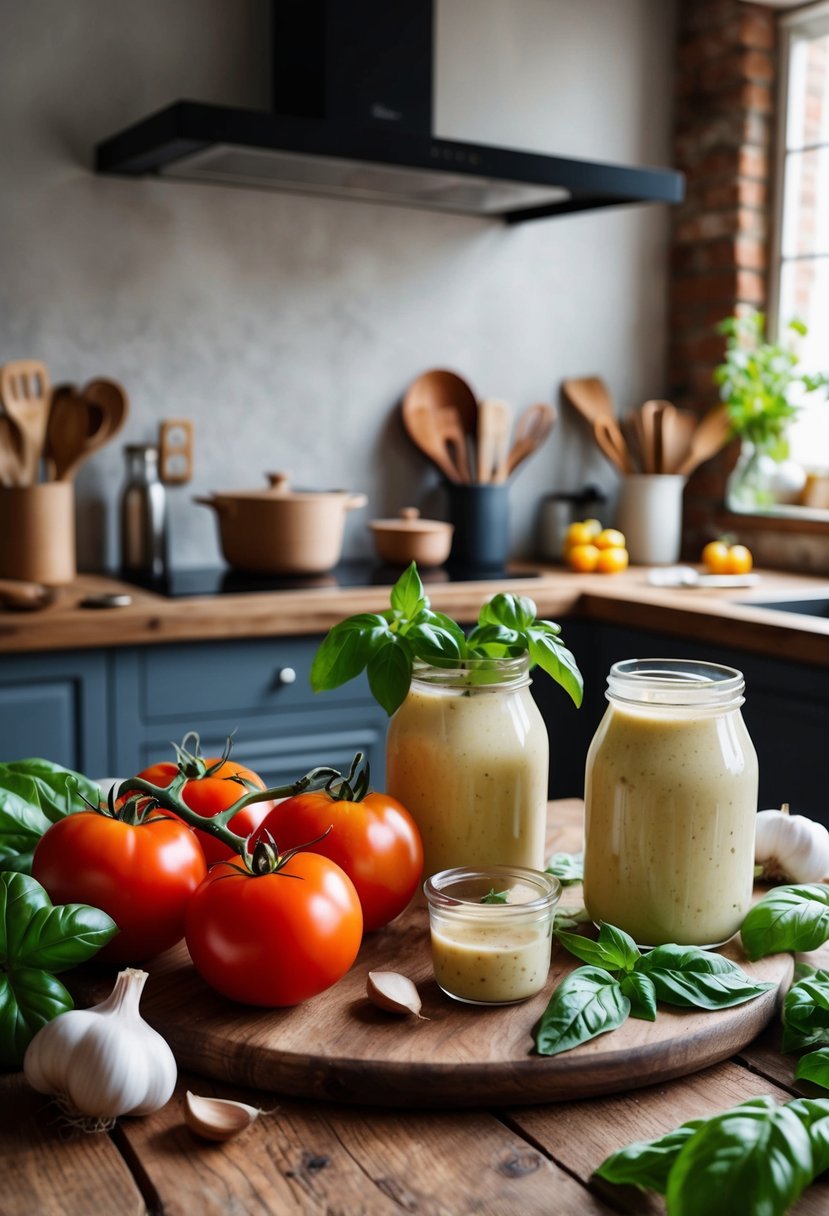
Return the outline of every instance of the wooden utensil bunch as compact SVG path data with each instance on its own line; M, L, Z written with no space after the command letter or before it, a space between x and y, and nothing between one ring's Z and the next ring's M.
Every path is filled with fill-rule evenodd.
M611 397L603 381L597 377L564 380L562 387L564 396L589 424L597 445L609 461L623 474L672 474L687 476L721 449L730 438L730 424L724 405L715 406L701 417L666 400L650 400L620 420L616 417Z
M0 370L0 486L22 486L36 484L39 480L54 481L71 480L84 461L118 433L128 416L128 399L125 390L114 381L103 378L92 379L81 391L71 383L52 387L47 366L38 360L18 360L6 363Z
M456 484L479 484L502 483L544 442L554 427L557 415L554 406L542 403L530 406L519 416L513 436L513 413L509 403L495 398L478 401L467 382L451 371L433 370L420 375L407 390L402 407L403 424L412 442L431 459L449 481Z

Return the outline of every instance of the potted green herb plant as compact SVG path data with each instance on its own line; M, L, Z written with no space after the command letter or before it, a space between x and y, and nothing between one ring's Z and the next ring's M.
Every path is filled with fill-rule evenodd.
M765 315L753 310L723 319L717 330L726 336L725 360L715 369L714 378L728 412L733 434L741 440L740 456L728 482L727 505L737 511L761 510L783 499L786 491L797 494L805 479L805 472L789 462L788 429L800 407L802 397L828 384L829 377L821 373L811 374L797 370L799 362L796 344L808 331L799 319L788 322L786 337L779 342L768 342L765 337Z

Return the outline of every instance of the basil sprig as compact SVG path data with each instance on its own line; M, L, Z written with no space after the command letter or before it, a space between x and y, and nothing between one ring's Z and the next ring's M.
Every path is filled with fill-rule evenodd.
M588 965L571 972L557 987L535 1030L535 1043L538 1054L553 1056L619 1027L629 1016L655 1021L658 1001L675 1006L714 1010L740 1005L775 987L774 983L753 981L744 971L726 957L691 946L663 945L643 954L628 934L609 924L601 925L597 941L558 928L555 935L569 951Z
M311 666L310 683L315 692L336 688L366 671L371 693L390 716L402 704L410 686L415 659L435 665L469 658L496 659L529 654L531 665L538 665L567 691L577 706L581 704L584 683L575 658L560 639L560 626L552 621L536 619L536 604L528 597L500 593L481 608L477 624L467 637L459 624L446 615L432 611L414 561L398 579L391 590L390 608L379 614L365 613L347 618L330 629L317 650ZM482 682L493 680L495 674L484 666L475 676Z
M759 1096L710 1118L691 1120L657 1140L634 1143L610 1155L597 1169L594 1175L616 1185L634 1185L664 1194L670 1216L731 1216L738 1212L762 1213L766 1216L782 1216L811 1182L829 1166L829 1099L798 1099L781 1106L770 1096Z
M115 922L103 911L79 903L54 907L42 886L32 877L9 871L0 873L0 1067L20 1066L27 1045L42 1025L73 1006L72 997L55 975L91 958L118 931Z
M742 942L749 959L755 960L775 953L809 951L816 949L829 939L829 885L820 883L781 886L774 888L752 907L743 922L741 929Z
M36 758L0 764L0 869L29 873L34 849L42 835L54 823L72 811L88 809L84 798L96 805L100 797L100 788L83 775L43 759Z
M575 853L559 852L551 855L545 871L558 878L563 887L583 882L583 853Z

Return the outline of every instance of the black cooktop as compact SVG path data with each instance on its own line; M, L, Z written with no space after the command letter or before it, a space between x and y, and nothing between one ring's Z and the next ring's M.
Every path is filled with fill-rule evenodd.
M264 593L315 588L342 588L393 584L402 572L402 567L376 563L369 559L344 561L325 574L292 576L276 575L268 576L243 573L224 566L204 568L184 568L170 570L163 578L153 579L125 571L117 572L116 577L170 598L232 594ZM442 567L422 569L418 572L425 586L450 583L538 577L537 573L528 571L485 570L447 565Z

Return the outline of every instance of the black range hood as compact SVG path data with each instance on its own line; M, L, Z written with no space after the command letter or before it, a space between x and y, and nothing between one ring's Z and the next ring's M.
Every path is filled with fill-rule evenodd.
M274 111L249 110L188 101L178 101L97 145L96 166L98 172L127 175L155 174L177 178L321 194L441 210L514 222L633 202L679 203L685 191L681 173L586 161L438 138L432 135L433 0L273 0Z

